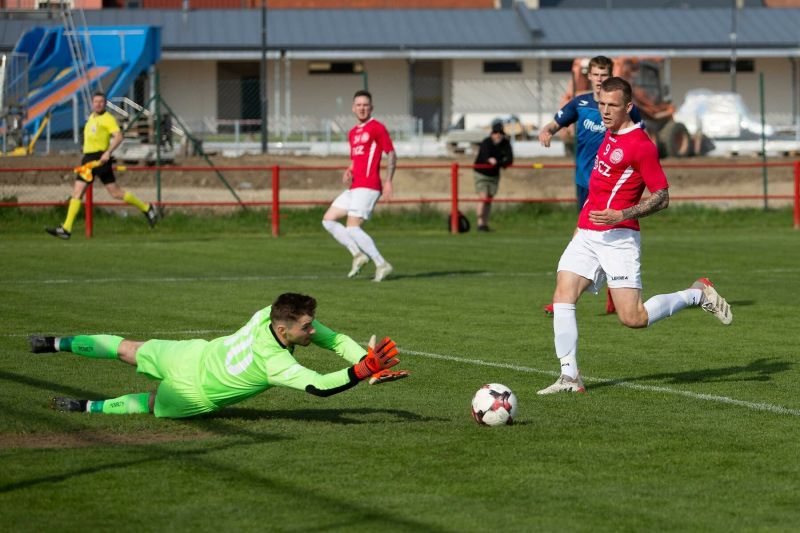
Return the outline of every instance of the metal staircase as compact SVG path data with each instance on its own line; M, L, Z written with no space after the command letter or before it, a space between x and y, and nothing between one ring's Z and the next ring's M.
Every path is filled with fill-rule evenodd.
M88 77L87 65L95 65L95 58L83 10L74 10L70 9L64 4L61 9L61 16L64 29L64 34L67 39L74 69L78 78L82 80L79 91L81 102L87 115L91 110L92 94L94 90L103 90L100 79L92 80ZM77 11L83 28L83 39L76 25L74 12Z

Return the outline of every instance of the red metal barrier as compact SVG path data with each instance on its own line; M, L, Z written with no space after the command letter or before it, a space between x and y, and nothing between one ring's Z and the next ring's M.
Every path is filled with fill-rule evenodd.
M794 229L800 229L800 160L794 162Z
M450 225L451 234L458 234L459 225L458 192L458 185L459 167L458 163L452 163L451 168L451 202Z
M280 204L287 206L307 206L328 205L331 200L280 200L281 171L323 171L342 170L342 165L326 166L275 166L236 166L206 167L169 166L163 167L146 166L126 167L125 171L134 172L173 171L186 172L242 171L271 173L271 199L239 202L225 201L184 201L160 202L161 206L232 207L243 205L250 206L271 207L271 232L274 237L280 236ZM664 162L664 169L681 169L728 168L734 170L774 167L793 167L794 177L794 190L792 195L757 195L749 194L674 196L670 200L702 201L772 199L789 200L794 201L793 226L800 230L800 160L787 162L730 163L710 163ZM475 169L475 165L460 165L456 162L439 164L399 165L397 170L428 169L450 169L450 193L445 197L385 200L381 203L395 205L433 203L450 203L450 232L458 234L459 202L478 203L478 198L461 198L459 188L459 171L463 168ZM120 202L93 202L92 185L87 188L85 199L85 228L87 237L93 237L93 206L122 206ZM564 198L493 198L494 203L574 203L574 197ZM524 169L537 171L575 168L573 163L529 163L513 165L508 169ZM72 171L72 167L26 167L22 168L0 168L0 173L43 172L61 172ZM14 202L0 202L0 207L42 207L63 205L63 202ZM531 177L541 176L538 172L532 172Z
M272 236L277 238L280 234L280 167L276 165L272 167L272 207L271 220Z

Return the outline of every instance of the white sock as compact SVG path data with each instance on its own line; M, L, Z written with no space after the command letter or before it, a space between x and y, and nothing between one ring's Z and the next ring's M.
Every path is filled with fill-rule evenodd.
M60 351L59 347L60 343L60 337L54 337L54 344L56 352Z
M367 254L377 267L384 264L385 260L379 252L372 238L359 226L349 226L345 229L352 239L362 251Z
M656 295L647 300L644 304L648 314L648 326L665 318L669 317L688 306L694 306L699 305L703 294L701 290L690 288L675 293Z
M578 376L577 355L577 349L578 333L576 315L576 304L553 303L554 315L553 322L555 350L561 365L561 374L574 379Z
M336 221L330 220L323 220L322 225L335 239L338 242L348 249L353 256L355 256L360 252L359 247L348 232L344 225Z

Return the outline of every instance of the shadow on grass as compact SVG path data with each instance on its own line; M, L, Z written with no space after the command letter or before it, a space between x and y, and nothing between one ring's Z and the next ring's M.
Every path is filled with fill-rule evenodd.
M246 408L229 407L217 412L208 414L198 419L198 425L202 427L204 420L212 421L216 419L236 419L252 421L276 419L312 422L323 422L346 425L376 423L385 424L387 415L395 419L387 423L408 422L443 422L449 420L444 418L430 417L424 417L409 411L394 409L359 408L337 409L307 409L285 410L266 410ZM374 415L381 418L371 419Z
M484 270L454 270L452 271L442 271L422 272L414 274L392 274L386 281L405 279L414 279L426 278L447 277L464 276L475 275L482 275L488 272Z
M4 371L0 371L0 380L14 382L34 388L50 391L54 390L69 397L79 398L96 399L105 397L101 394L83 389L68 386L60 383L56 383L15 373Z
M769 381L774 374L790 371L795 363L787 361L782 361L760 358L746 365L742 365L711 369L694 370L682 372L653 374L627 377L594 384L590 387L594 390L602 387L613 386L621 382L659 381L669 384L680 384L726 382L755 381L764 382Z

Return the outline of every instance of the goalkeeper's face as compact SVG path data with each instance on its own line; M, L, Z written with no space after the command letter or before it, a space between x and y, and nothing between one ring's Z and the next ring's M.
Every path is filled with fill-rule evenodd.
M311 341L311 336L316 332L312 325L314 317L309 315L304 315L295 321L289 321L284 325L279 325L284 330L283 334L286 346L298 345L303 346L308 346Z

